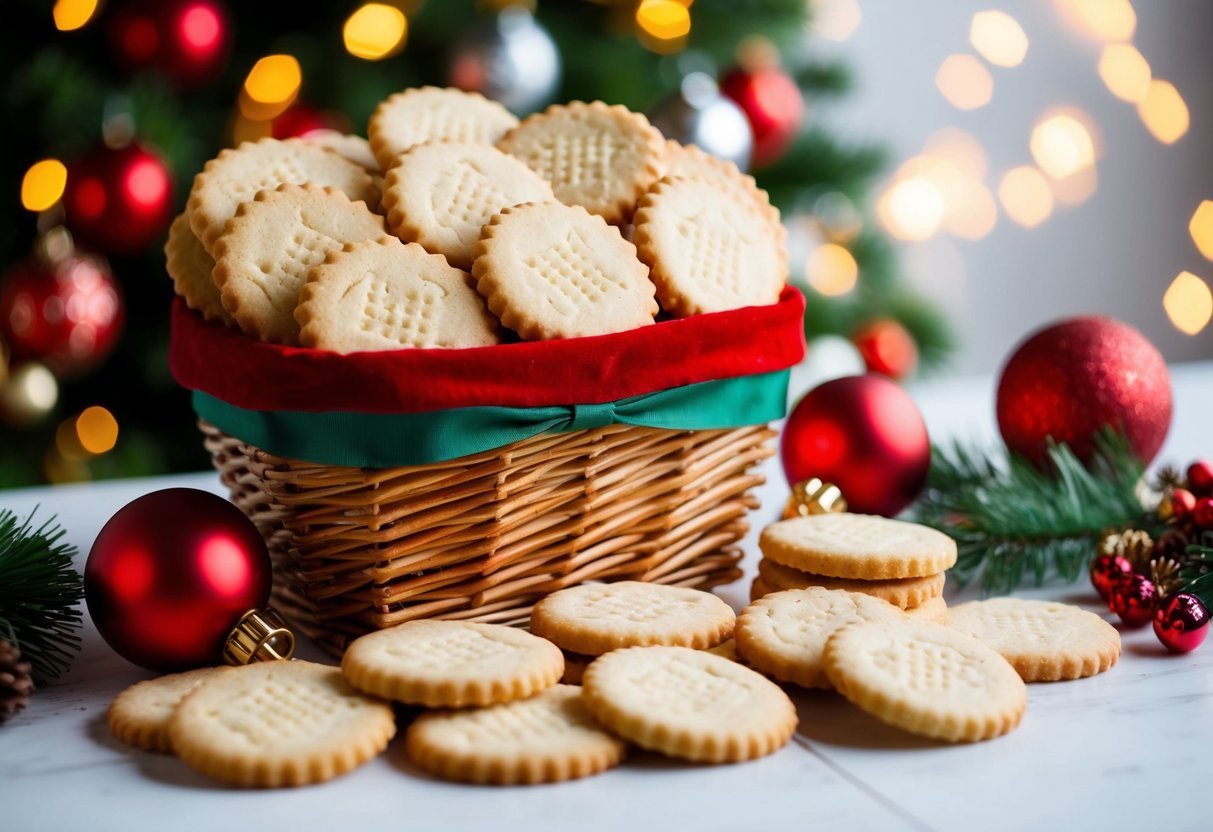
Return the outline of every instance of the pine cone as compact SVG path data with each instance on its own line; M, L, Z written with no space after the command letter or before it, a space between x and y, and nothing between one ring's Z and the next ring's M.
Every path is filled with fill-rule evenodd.
M0 724L25 707L34 688L30 663L21 661L20 648L6 640L0 638Z
M1129 529L1122 532L1106 532L1100 542L1099 553L1123 556L1129 561L1135 571L1145 573L1155 552L1154 542L1147 532L1140 530Z

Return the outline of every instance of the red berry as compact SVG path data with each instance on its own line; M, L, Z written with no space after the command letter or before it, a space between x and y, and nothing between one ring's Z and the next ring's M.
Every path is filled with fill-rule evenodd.
M1213 497L1201 497L1196 500L1196 503L1191 515L1196 526L1202 530L1213 529Z
M1157 599L1157 592L1153 582L1141 575L1133 574L1124 578L1113 587L1108 607L1118 615L1127 627L1134 628L1140 627L1150 622L1153 617Z
M1188 490L1199 496L1208 496L1213 495L1213 463L1205 460L1198 460L1190 465L1187 470L1187 480Z
M1102 599L1108 601L1115 583L1132 573L1132 566L1124 556L1109 554L1103 554L1096 557L1092 562L1089 573L1092 584Z
M1209 611L1197 596L1184 592L1173 594L1159 605L1154 617L1153 628L1160 641L1172 652L1187 653L1195 649L1204 641L1209 629Z
M1171 497L1173 516L1177 522L1183 522L1190 516L1195 507L1197 501L1195 496L1191 491L1181 488L1176 488L1171 492Z

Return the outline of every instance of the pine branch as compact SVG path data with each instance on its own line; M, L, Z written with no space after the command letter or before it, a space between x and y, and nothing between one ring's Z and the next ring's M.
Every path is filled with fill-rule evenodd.
M0 510L0 635L15 643L32 666L35 683L41 685L66 671L81 641L76 631L81 627L82 615L78 605L83 595L83 577L73 568L74 546L59 542L65 533L52 517L36 529L32 526L33 512L21 523L12 511Z
M995 457L957 443L949 449L934 448L926 491L914 508L917 520L947 533L958 542L958 562L951 572L962 585L980 574L984 593L1009 593L1030 573L1038 586L1044 582L1052 569L1068 582L1076 579L1094 556L1098 537L1105 529L1140 524L1146 515L1136 492L1144 467L1123 438L1107 432L1100 437L1093 461L1085 467L1065 444L1049 446L1047 468L1039 469L1020 456Z
M1206 542L1190 545L1186 548L1182 566L1179 573L1182 591L1196 594L1208 608L1213 608L1213 539ZM1206 532L1207 537L1213 537L1213 534Z

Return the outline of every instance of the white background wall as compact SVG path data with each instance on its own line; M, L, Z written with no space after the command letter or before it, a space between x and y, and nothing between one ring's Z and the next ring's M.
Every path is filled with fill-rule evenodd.
M910 278L946 304L963 343L951 366L955 372L993 372L1020 338L1043 323L1074 314L1093 313L1113 315L1141 329L1172 362L1213 357L1213 324L1194 337L1181 334L1169 321L1160 303L1165 289L1184 268L1213 283L1213 266L1194 248L1187 222L1202 199L1213 199L1213 3L1208 0L1135 0L1138 21L1134 43L1152 66L1155 77L1173 81L1188 104L1192 126L1176 145L1162 145L1148 133L1133 106L1112 96L1096 72L1101 46L1067 26L1053 0L859 0L863 21L846 41L836 44L812 39L810 47L842 54L856 74L855 93L809 112L850 137L884 142L898 163L920 152L927 137L940 127L955 126L970 132L985 146L991 163L984 183L994 192L1004 170L1032 162L1028 136L1041 113L1057 105L1076 105L1093 117L1099 131L1098 190L1082 206L1059 206L1044 224L1031 230L1015 225L1001 212L993 232L976 242L941 235L926 242L903 244L903 264ZM998 8L1016 17L1031 41L1025 61L1014 69L991 67L995 87L990 104L965 113L950 105L935 87L937 66L952 52L974 52L967 39L973 12Z

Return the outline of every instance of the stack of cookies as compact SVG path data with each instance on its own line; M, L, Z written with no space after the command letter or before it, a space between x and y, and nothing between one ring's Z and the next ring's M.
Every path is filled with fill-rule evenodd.
M540 340L605 334L650 325L661 312L679 317L776 302L787 277L786 234L766 194L732 164L665 139L642 115L600 102L557 105L520 122L503 107L474 93L429 87L393 94L376 109L368 125L369 140L329 133L284 141L266 139L224 151L197 175L184 214L173 223L166 246L167 266L178 294L204 317L266 342L340 352L485 346L513 338Z
M915 616L942 624L947 620L947 609L942 597L946 570L956 563L956 546L953 540L942 533L920 525L873 516L844 513L832 513L783 520L766 527L759 540L763 557L758 564L758 576L751 586L751 599L757 599L775 591L816 587L861 593L881 599Z

